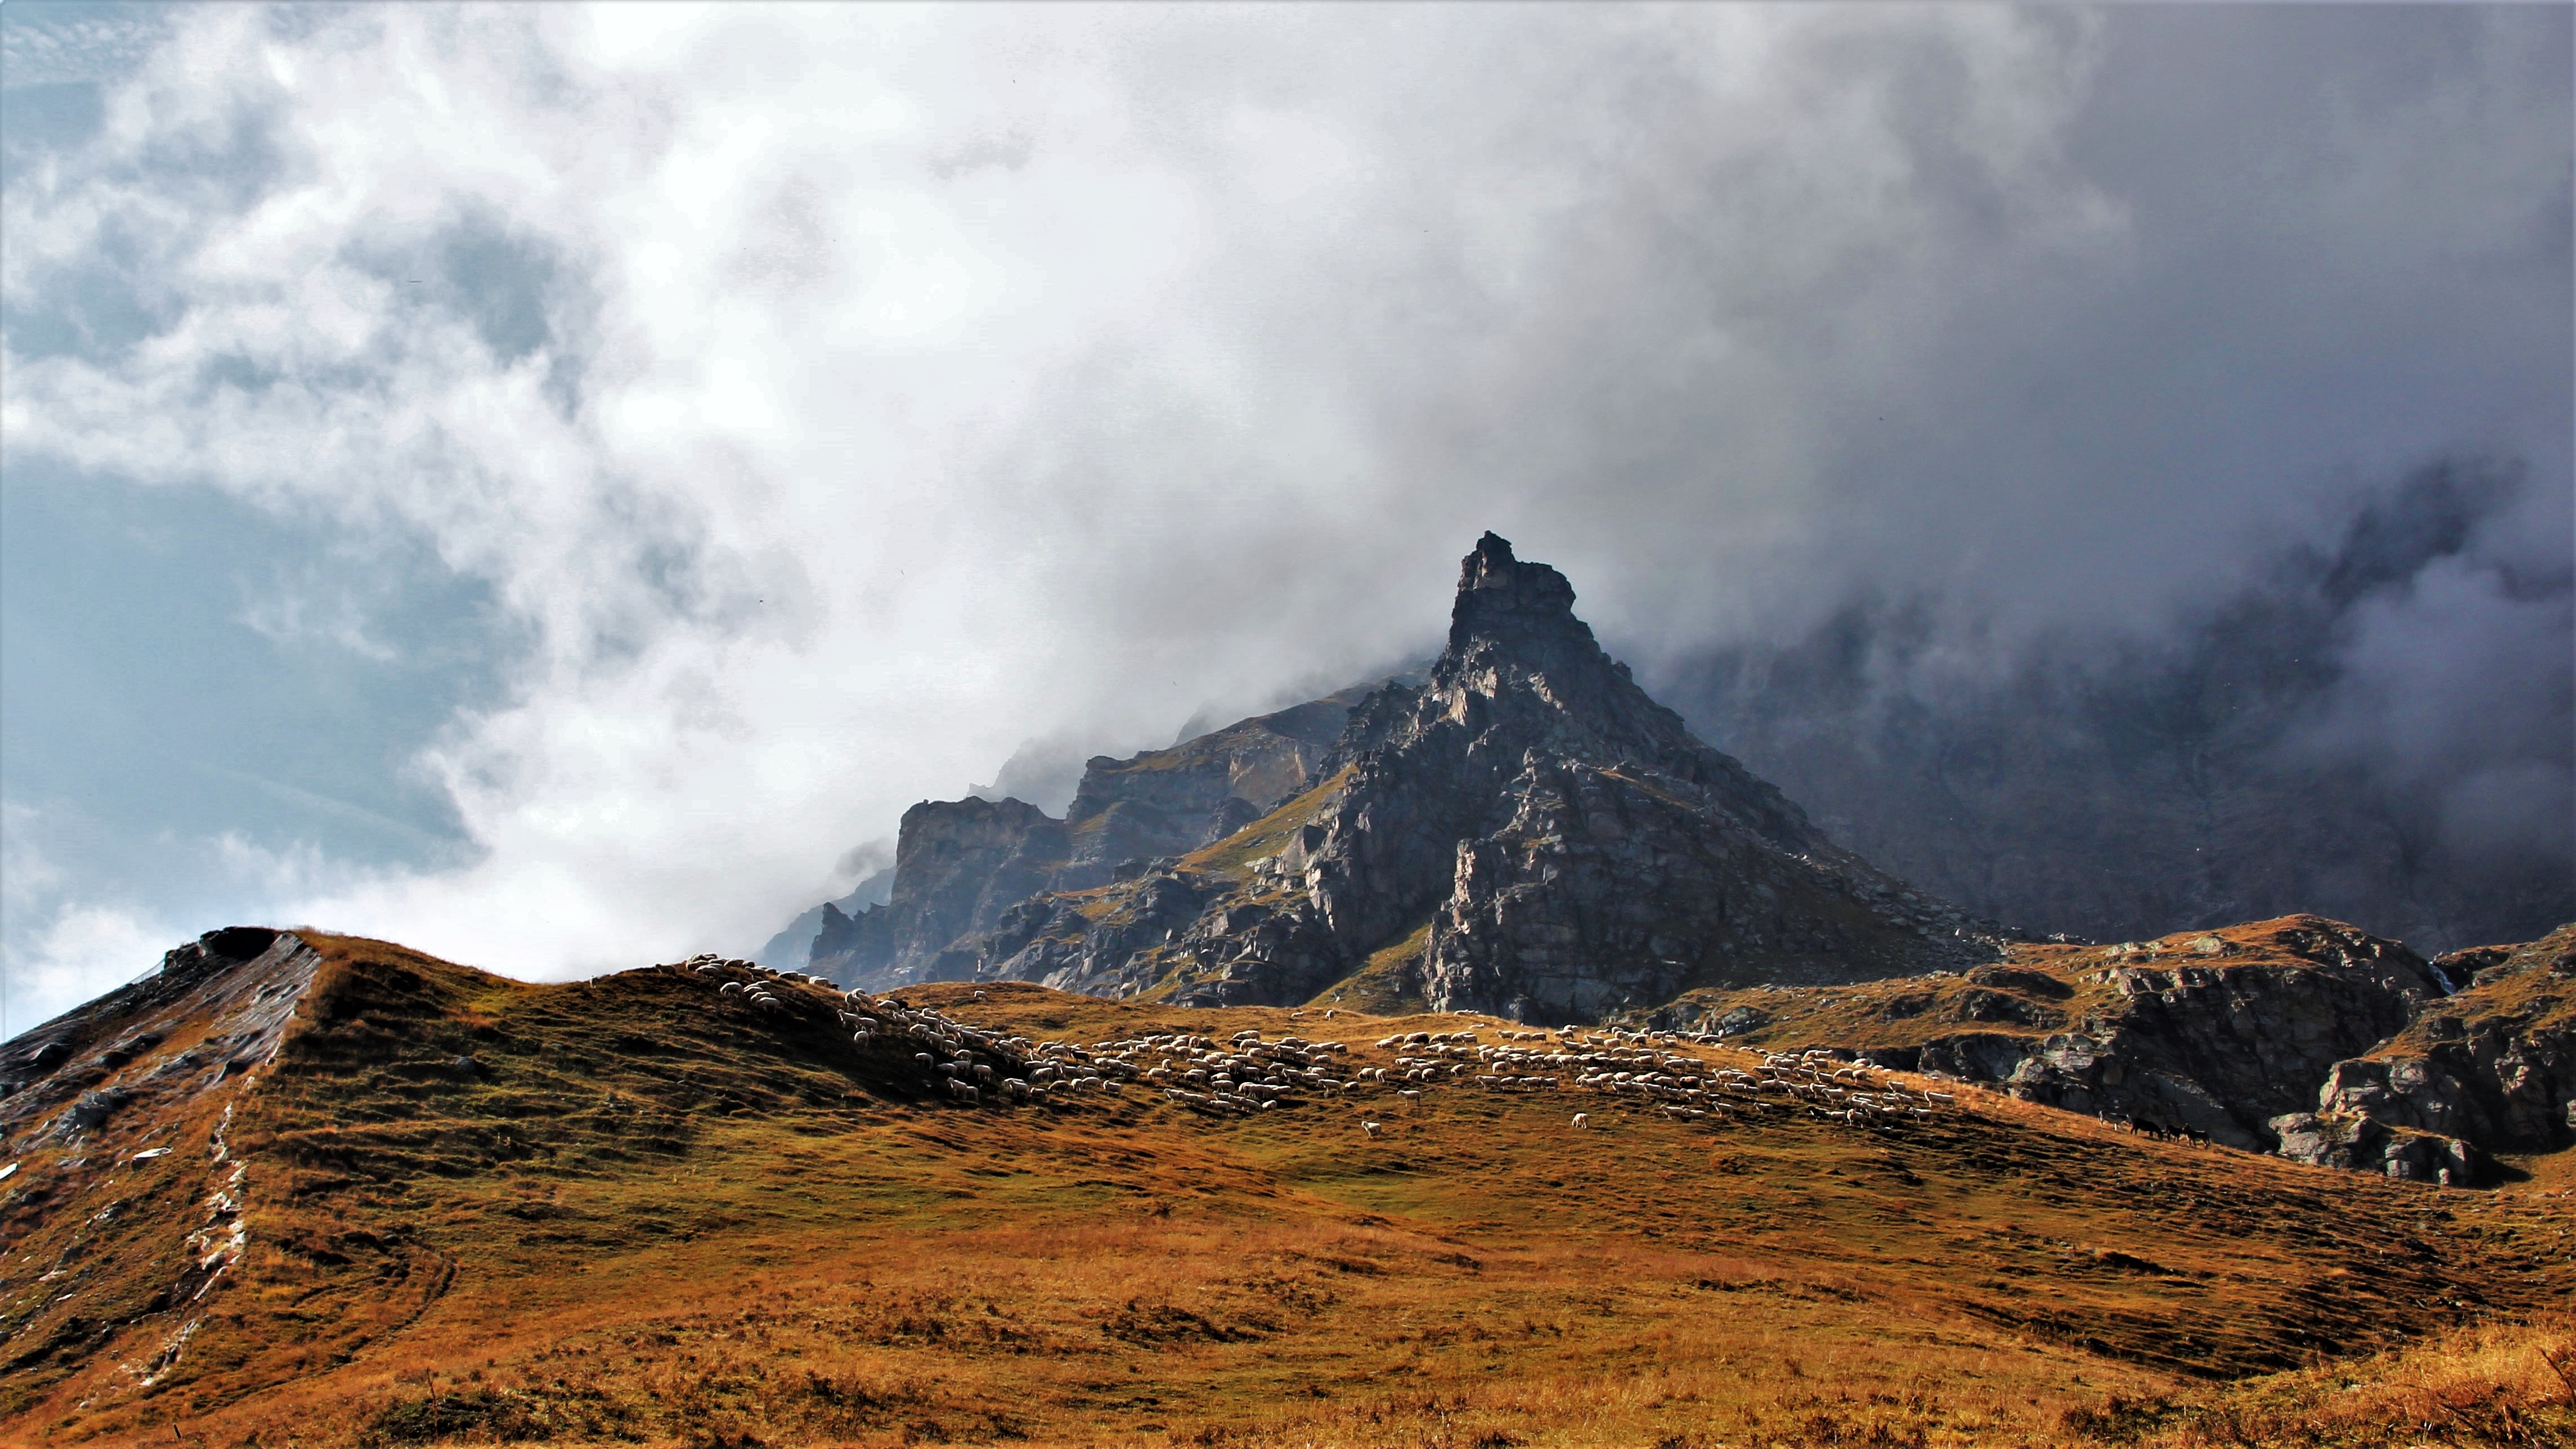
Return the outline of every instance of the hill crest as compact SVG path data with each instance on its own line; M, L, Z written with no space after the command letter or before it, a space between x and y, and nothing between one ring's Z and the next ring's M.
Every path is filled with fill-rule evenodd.
M214 949L56 1032L107 1076L80 1091L152 1081L195 1085L61 1135L67 1080L11 1092L0 1428L117 1442L393 1444L463 1440L824 1443L929 1440L1413 1443L1447 1425L1538 1443L1648 1442L1677 1433L1875 1436L2041 1440L2141 1404L2146 1426L2175 1421L2217 1381L2440 1329L2475 1312L2541 1312L2572 1286L2547 1223L2510 1195L2456 1193L2128 1134L2001 1094L1816 1055L1748 1052L1672 1030L1531 1027L1499 1019L1099 1000L1022 983L926 985L877 999L736 962L690 961L555 986L513 982L374 941L280 932L249 957ZM172 1065L213 1041L270 1041L267 1059L230 1074ZM1630 1364L1662 1387L1635 1398L1600 1395L1602 1363Z

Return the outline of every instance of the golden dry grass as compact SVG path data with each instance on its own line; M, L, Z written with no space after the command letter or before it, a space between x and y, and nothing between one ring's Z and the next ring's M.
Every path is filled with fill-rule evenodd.
M1427 916L1416 925L1370 955L1359 970L1323 989L1306 1005L1311 1008L1345 1008L1355 1012L1394 1016L1424 1011L1420 968L1435 920Z
M2526 1322L2480 1324L2437 1334L2423 1342L2371 1357L2251 1380L2193 1402L2159 1406L2129 1400L2073 1416L2072 1424L2106 1439L2131 1439L2146 1449L2212 1449L2216 1446L2294 1446L2298 1449L2357 1449L2361 1446L2562 1445L2576 1443L2576 1319L2562 1309Z
M376 943L315 937L332 962L289 1049L245 1103L235 1134L251 1157L251 1258L220 1287L177 1369L146 1392L116 1366L169 1328L148 1316L7 1402L0 1442L304 1446L435 1443L1537 1446L2184 1443L2364 1443L2431 1392L2466 1422L2564 1424L2529 1358L2565 1328L2466 1328L2545 1313L2569 1299L2568 1205L2536 1193L2450 1193L2133 1137L2000 1096L1965 1092L1956 1111L1880 1133L1780 1113L1709 1129L1588 1094L1369 1089L1248 1118L1205 1118L1135 1090L1055 1106L961 1109L924 1097L904 1052L858 1053L830 1030L710 1006L704 985L655 971L560 987L514 984ZM1387 1032L1503 1023L1121 1004L1023 988L905 992L982 1023L1086 1042L1163 1026L1219 1037L1247 1027L1368 1045ZM2294 1438L2332 1409L2345 1438ZM468 1050L489 1070L462 1077L442 1065Z
M1340 797L1354 770L1347 765L1232 834L1182 857L1177 868L1183 872L1205 872L1238 883L1248 875L1251 862L1283 848L1295 832L1321 815Z

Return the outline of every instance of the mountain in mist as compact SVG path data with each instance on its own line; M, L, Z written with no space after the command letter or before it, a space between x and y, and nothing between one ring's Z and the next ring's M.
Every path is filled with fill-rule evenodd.
M1447 646L1420 683L1394 681L1243 722L1131 760L1093 759L1064 820L1015 799L923 803L905 814L889 904L851 917L828 909L811 958L818 969L855 985L929 979L1027 980L1090 993L1202 1004L1423 1003L1552 1021L1590 1020L1722 982L1859 980L1990 961L2010 934L1908 886L1834 843L1779 791L1696 737L1598 646L1563 576L1488 533L1463 563Z
M883 905L890 901L895 872L891 865L864 876L852 890L838 899L809 908L772 936L751 959L774 970L803 969L813 955L814 943L826 924L827 914L846 919L847 915Z
M1919 602L1854 603L1802 640L1719 650L1665 672L1658 689L1694 726L1795 796L1836 840L1971 909L2038 928L2111 941L2313 910L2434 951L2536 937L2576 914L2576 867L2566 798L2576 710L2564 655L2536 676L2482 682L2499 696L2442 703L2480 721L2473 738L2419 745L2413 760L2371 759L2331 747L2341 712L2389 708L2351 694L2345 652L2369 611L2405 599L2456 565L2513 494L2506 482L2467 468L2432 468L2356 513L2333 548L2286 550L2170 640L2049 638L1997 670L1944 668L1943 653L1957 650ZM2563 636L2572 585L2566 577L2502 571L2508 595L2554 609ZM2461 807L2499 793L2540 827L2516 829Z

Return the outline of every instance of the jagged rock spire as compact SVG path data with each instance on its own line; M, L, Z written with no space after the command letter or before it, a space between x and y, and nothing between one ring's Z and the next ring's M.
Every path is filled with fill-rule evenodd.
M1573 614L1574 590L1562 573L1545 564L1518 562L1508 541L1487 530L1463 561L1448 643L1452 652L1462 652L1475 637L1577 633L1588 642L1592 632Z

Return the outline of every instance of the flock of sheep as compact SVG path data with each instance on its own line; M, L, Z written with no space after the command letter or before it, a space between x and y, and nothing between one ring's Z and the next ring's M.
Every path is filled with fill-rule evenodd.
M1704 1034L1566 1027L1553 1032L1503 1029L1501 1044L1484 1044L1475 1031L1399 1034L1377 1044L1398 1053L1392 1067L1362 1069L1389 1081L1460 1081L1492 1091L1559 1091L1569 1077L1577 1088L1652 1101L1676 1120L1709 1120L1733 1110L1767 1111L1778 1105L1855 1125L1877 1117L1926 1116L1954 1099L1950 1094L1915 1090L1876 1075L1867 1064L1846 1062L1826 1052L1766 1053L1751 1071L1702 1061L1679 1051L1682 1044L1705 1045L1716 1039ZM1587 1114L1577 1114L1577 1125L1588 1125Z
M776 986L821 987L837 998L836 1014L857 1048L904 1045L939 1090L960 1103L1037 1100L1061 1094L1110 1092L1127 1085L1154 1087L1175 1104L1209 1114L1252 1115L1310 1096L1339 1095L1362 1083L1386 1083L1410 1101L1437 1084L1507 1092L1554 1092L1572 1088L1649 1102L1677 1121L1722 1122L1729 1114L1792 1110L1850 1125L1928 1115L1954 1100L1949 1094L1913 1089L1823 1052L1767 1053L1749 1070L1703 1061L1681 1050L1717 1041L1707 1034L1564 1027L1553 1031L1502 1028L1489 1043L1476 1030L1398 1033L1375 1043L1393 1056L1391 1065L1353 1065L1344 1043L1243 1030L1223 1040L1182 1032L1157 1032L1085 1045L999 1033L950 1018L932 1008L841 989L825 978L709 955L663 968L715 984L720 997L763 1012L788 1009ZM1363 1131L1375 1137L1385 1124L1363 1120ZM1577 1112L1571 1124L1588 1128L1590 1114Z

